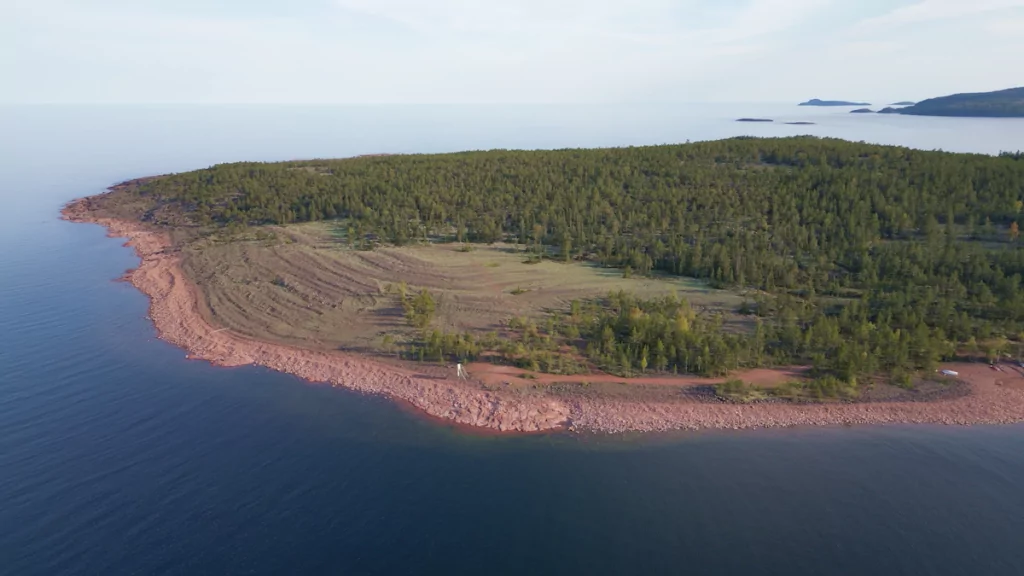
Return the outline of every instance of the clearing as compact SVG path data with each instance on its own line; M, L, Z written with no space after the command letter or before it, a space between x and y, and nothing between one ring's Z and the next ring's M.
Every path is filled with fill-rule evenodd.
M208 309L201 311L219 325L257 339L317 349L341 349L380 353L384 335L391 335L399 342L417 333L406 322L398 295L387 290L404 282L411 294L427 288L439 303L432 327L446 331L499 332L512 316L539 317L549 310L567 309L572 300L597 298L621 289L646 298L674 293L687 299L697 311L724 313L727 325L741 330L748 321L735 313L744 299L736 293L712 289L697 280L674 277L623 278L622 271L586 263L550 261L527 263L527 254L510 244L476 245L467 253L460 244L435 244L377 248L371 251L354 250L344 242L335 223L313 223L251 230L225 240L213 237L192 242L183 249L183 266L202 291Z

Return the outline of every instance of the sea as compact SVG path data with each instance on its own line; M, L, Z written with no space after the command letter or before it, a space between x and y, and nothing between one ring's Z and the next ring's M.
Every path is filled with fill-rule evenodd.
M1024 148L1024 120L852 115L847 109L803 108L790 104L663 104L586 106L0 106L0 574L5 575L542 575L1022 575L1024 565L1024 427L887 426L609 436L561 433L517 437L475 434L438 423L382 398L365 396L254 367L226 369L187 359L183 351L155 338L144 295L116 279L138 263L132 252L98 226L66 223L57 218L62 204L127 179L243 160L267 161L380 153L427 153L470 149L623 146L697 141L741 135L776 136L807 134L932 149L990 154ZM772 124L736 123L738 117L773 117Z

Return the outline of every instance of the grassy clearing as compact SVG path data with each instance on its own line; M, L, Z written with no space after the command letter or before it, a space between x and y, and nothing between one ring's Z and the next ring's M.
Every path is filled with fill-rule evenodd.
M768 399L771 395L771 389L748 384L739 379L730 379L724 383L714 386L716 396L731 402L742 403L749 403Z
M860 396L860 387L855 383L844 382L829 376L815 379L789 381L775 386L767 387L750 384L737 379L731 379L714 387L716 396L725 400L736 403L749 403L774 399L796 402L809 402L855 400Z
M208 314L220 325L257 338L315 348L381 351L414 336L414 329L407 324L400 299L389 293L386 287L404 282L412 294L426 288L438 298L431 326L441 331L484 333L501 330L510 317L542 318L546 311L567 309L572 300L601 297L614 290L627 290L645 298L675 293L688 299L696 309L725 312L727 323L743 330L748 319L735 313L744 300L735 293L712 289L698 281L669 277L623 278L620 271L583 263L564 263L547 260L526 264L523 253L510 245L477 245L467 253L459 243L380 248L370 251L352 250L331 224L318 223L260 229L258 234L208 237L188 244L183 250L185 271L197 282L209 306ZM391 336L384 347L384 336Z
M767 386L749 383L738 379L732 379L714 386L714 392L717 397L726 401L741 404L771 400L798 403L847 402L859 401L868 402L931 400L955 397L966 394L967 388L961 380L926 372L915 377L907 384L895 383L889 378L879 377L849 382L841 381L831 376L803 379L795 379Z

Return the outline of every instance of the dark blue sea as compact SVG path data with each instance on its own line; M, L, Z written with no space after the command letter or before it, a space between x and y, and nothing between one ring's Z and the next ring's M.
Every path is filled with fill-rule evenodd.
M259 368L224 369L185 359L184 352L155 338L143 295L115 279L138 260L97 226L64 223L57 218L62 203L132 177L198 168L225 161L335 157L377 152L426 152L484 148L543 148L666 143L748 134L775 135L806 133L919 147L990 153L1024 148L1024 121L852 115L783 105L569 107L0 107L0 575L464 574L925 575L1021 575L1024 567L1024 427L879 427L700 433L618 437L558 434L526 437L473 436L427 420L385 400L307 383ZM736 124L741 115L817 121L815 126Z

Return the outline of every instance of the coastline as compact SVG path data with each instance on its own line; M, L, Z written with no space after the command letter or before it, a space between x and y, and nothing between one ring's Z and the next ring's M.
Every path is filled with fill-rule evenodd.
M217 366L259 365L302 378L399 400L433 417L457 424L503 432L525 433L567 429L609 433L681 430L884 424L1004 424L1024 422L1024 373L993 372L983 364L954 364L971 388L967 396L930 402L893 402L791 405L783 403L736 404L698 401L645 402L604 398L562 398L547 394L525 395L507 391L492 391L451 378L439 378L349 352L323 352L255 340L212 325L200 314L201 296L197 287L186 277L169 237L140 223L97 216L91 211L89 197L70 201L60 212L66 221L104 225L111 237L125 238L142 262L124 277L150 299L149 314L160 338L187 351L189 359L205 360Z

